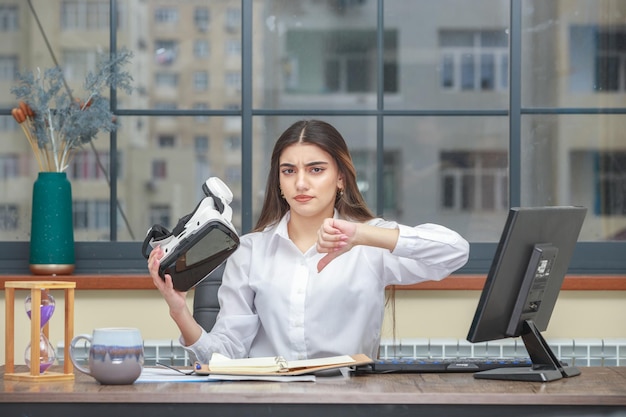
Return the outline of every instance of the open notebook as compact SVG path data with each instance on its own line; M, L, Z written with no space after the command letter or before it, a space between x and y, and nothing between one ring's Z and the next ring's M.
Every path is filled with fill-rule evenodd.
M288 375L302 375L331 369L371 364L373 361L366 355L362 354L337 356L313 359L288 361L281 357L266 357L235 359L228 358L220 354L214 353L211 358L208 364L204 364L196 363L194 370L196 374L203 375L271 375L275 376Z

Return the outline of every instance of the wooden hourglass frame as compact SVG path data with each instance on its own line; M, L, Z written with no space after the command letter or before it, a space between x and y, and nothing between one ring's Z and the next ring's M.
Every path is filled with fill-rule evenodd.
M5 343L5 380L38 381L53 381L74 380L73 364L69 359L69 347L73 336L74 316L74 290L76 286L76 282L38 281L7 281L5 285L6 328ZM63 373L46 371L40 374L40 352L39 343L41 331L48 339L49 322L41 329L41 311L39 307L41 303L41 293L43 289L48 290L64 289L65 300L64 305L64 358ZM14 339L15 335L15 289L30 289L32 306L38 306L31 309L31 322L30 337L31 341L30 364L30 372L15 373L15 367L14 363L15 355Z

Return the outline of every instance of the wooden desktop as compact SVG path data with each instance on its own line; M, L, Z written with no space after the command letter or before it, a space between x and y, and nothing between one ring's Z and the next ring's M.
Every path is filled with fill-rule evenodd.
M44 382L31 382L4 380L4 366L1 366L2 382L0 393L0 416L8 416L108 416L147 416L154 417L176 415L188 417L201 416L281 416L316 417L383 415L396 417L413 415L428 416L503 416L512 417L532 415L553 416L595 416L599 415L626 416L626 367L598 367L582 368L581 376L545 383L475 380L471 373L443 374L431 373L318 377L316 382L180 382L138 383L128 386L105 386L78 372L74 381Z

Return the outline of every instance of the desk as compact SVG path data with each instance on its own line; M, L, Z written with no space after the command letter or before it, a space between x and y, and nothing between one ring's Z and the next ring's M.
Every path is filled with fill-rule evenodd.
M399 417L410 416L498 416L513 417L534 415L549 416L563 415L574 416L626 416L626 367L582 368L582 376L545 383L539 383L475 380L471 374L421 374L369 375L345 377L318 377L316 382L210 382L180 383L139 383L129 386L103 386L83 374L76 374L76 381L38 382L3 381L0 396L0 416L7 417L28 415L33 417L68 416L129 416L156 417L173 415L189 417L202 416L256 416L341 417L378 415Z

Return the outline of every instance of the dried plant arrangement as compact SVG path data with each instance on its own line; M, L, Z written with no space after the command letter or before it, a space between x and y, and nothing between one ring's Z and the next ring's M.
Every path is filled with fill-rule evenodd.
M118 123L111 110L109 99L101 94L106 86L132 93L132 76L122 68L129 63L133 53L123 47L118 53L109 55L100 54L96 72L89 71L84 82L84 98L76 98L65 82L63 70L58 67L41 70L18 73L18 84L11 89L12 94L17 98L19 105L12 110L13 117L20 125L35 155L40 172L64 172L77 149L92 141L99 132L110 132L116 130Z

